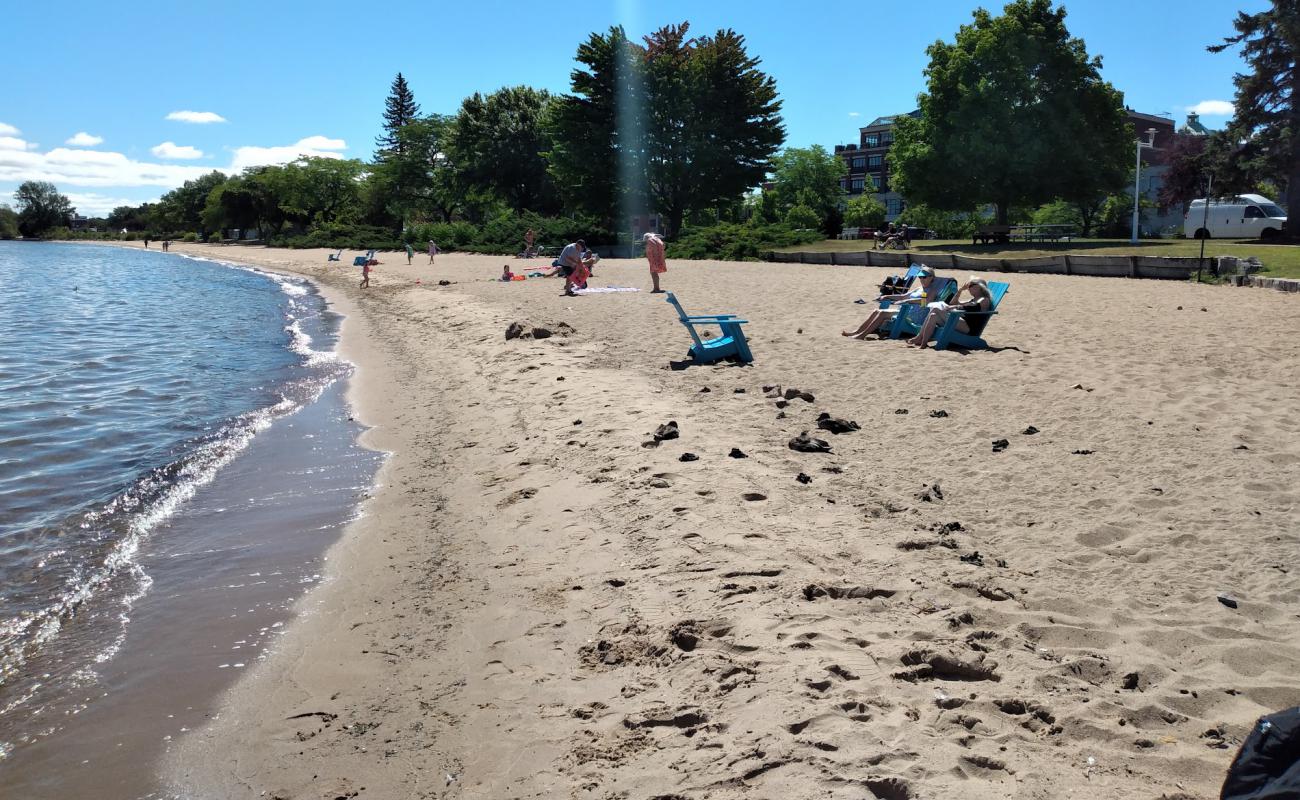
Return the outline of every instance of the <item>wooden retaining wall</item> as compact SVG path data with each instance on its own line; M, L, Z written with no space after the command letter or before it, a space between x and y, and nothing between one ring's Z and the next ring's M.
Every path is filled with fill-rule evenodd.
M1256 275L1245 276L1243 282L1245 285L1263 288L1268 288L1286 292L1296 293L1300 291L1300 280L1293 279L1271 278L1263 277Z
M989 272L1030 273L1182 280L1188 280L1195 274L1199 262L1198 258L1067 254L1013 259L976 257L957 254L914 254L906 252L865 250L861 252L820 252L768 253L767 260L776 262L905 268L912 262L924 263L939 270ZM1208 271L1210 259L1205 264Z

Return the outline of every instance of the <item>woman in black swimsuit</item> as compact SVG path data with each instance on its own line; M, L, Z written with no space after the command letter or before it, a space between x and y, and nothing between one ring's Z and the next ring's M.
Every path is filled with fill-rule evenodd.
M908 344L924 348L937 329L947 321L950 312L954 310L971 313L989 311L992 305L990 292L984 278L972 277L958 290L951 303L929 303L927 315L917 336L908 340ZM982 330L986 318L977 318L969 320L963 316L956 321L956 329L963 334L978 335L979 331L972 327L972 323ZM969 295L970 299L963 302L961 298L963 291Z

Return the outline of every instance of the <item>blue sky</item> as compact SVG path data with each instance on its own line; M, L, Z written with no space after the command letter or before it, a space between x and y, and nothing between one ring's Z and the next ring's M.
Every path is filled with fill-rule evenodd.
M565 93L577 45L590 33L622 22L634 36L661 25L689 20L696 34L734 27L778 83L791 147L856 141L858 127L878 116L910 110L924 87L925 47L937 40L951 41L977 4L969 2L797 4L767 0L568 2L563 4L479 2L306 3L295 0L92 3L15 3L0 14L0 201L10 202L13 189L24 179L52 180L85 213L103 213L115 205L148 201L201 172L290 160L300 152L366 158L372 154L385 97L395 72L405 73L424 112L454 113L464 96L520 83ZM1202 121L1219 128L1229 117L1233 74L1244 69L1238 53L1208 54L1204 47L1229 35L1236 10L1259 11L1268 0L1186 0L1177 4L1106 0L1067 3L1069 29L1103 60L1103 76L1123 92L1130 107L1149 113L1169 112L1180 124L1191 107L1209 108Z

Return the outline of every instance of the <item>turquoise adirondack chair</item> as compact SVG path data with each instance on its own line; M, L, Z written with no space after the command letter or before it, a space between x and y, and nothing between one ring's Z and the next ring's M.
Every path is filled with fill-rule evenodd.
M369 261L373 260L375 251L371 250L364 256L358 256L354 258L353 266L365 266Z
M334 262L341 261L341 255L343 251L342 249L339 249L337 253L327 255L327 262Z
M989 282L991 306L988 312L968 312L954 311L950 313L944 325L936 334L935 349L942 350L952 345L968 349L988 349L987 343L980 337L987 324L996 313L1003 297L1009 288L1009 283ZM966 318L970 334L963 334L956 330L957 319Z
M920 274L923 265L912 264L907 272L902 276L901 283L898 287L899 290L904 291L908 290L913 282ZM891 306L893 301L883 300L879 302L879 308L883 309Z
M905 335L914 336L918 334L926 316L927 310L924 305L908 304L900 307L898 314L896 315L889 333L889 338L897 339ZM948 301L956 294L958 287L956 280L952 278L935 278L931 285L925 302Z
M748 322L731 314L687 315L673 293L669 291L666 295L667 302L676 309L680 321L687 329L693 341L689 354L691 360L702 365L733 357L744 363L753 362L753 357L741 326ZM701 339L696 329L696 325L718 325L723 336L705 341Z

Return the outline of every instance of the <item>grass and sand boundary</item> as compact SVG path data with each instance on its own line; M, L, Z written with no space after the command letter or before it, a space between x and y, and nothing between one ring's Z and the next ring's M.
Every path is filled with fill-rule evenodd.
M382 256L369 291L358 290L356 269L326 262L326 252L173 245L175 249L310 276L346 315L341 348L359 368L351 391L372 443L393 453L362 516L331 554L333 579L310 594L280 650L233 691L218 721L172 753L171 773L208 796L439 796L776 796L905 796L1133 798L1215 796L1235 744L1259 714L1300 702L1300 582L1288 565L1299 538L1292 522L1300 496L1300 342L1241 331L1241 292L1219 286L1017 274L982 353L916 351L894 341L846 342L837 332L866 314L852 299L870 295L887 270L722 262L672 262L664 281L690 311L744 314L756 364L668 370L689 342L663 298L649 295L645 262L602 261L596 282L642 287L643 292L561 298L556 281L495 282L503 258ZM831 439L831 455L796 454L786 443L824 412L859 422L861 430ZM1250 293L1251 312L1296 330L1300 304L1278 292ZM506 342L503 331L513 321L572 325L572 335ZM647 448L651 431L676 419L682 437ZM808 391L780 408L765 385Z

